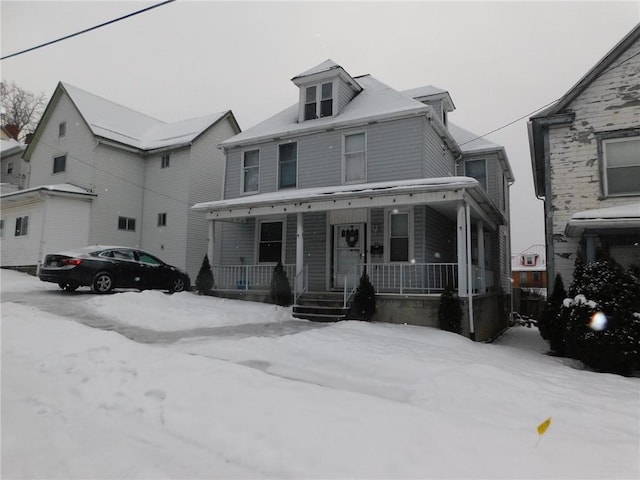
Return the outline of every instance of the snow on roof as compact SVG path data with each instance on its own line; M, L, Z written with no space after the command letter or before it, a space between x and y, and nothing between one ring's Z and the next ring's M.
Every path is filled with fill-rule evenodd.
M327 60L312 68L306 71L295 76L294 79L311 75L338 68L342 68L336 63L332 59L327 59Z
M325 130L332 127L346 126L352 123L371 121L393 115L405 115L427 113L430 108L418 101L388 86L369 75L356 78L358 82L363 88L362 92L350 101L344 110L334 117L327 117L298 123L298 107L297 103L266 120L221 143L221 146L226 147L297 134L307 131Z
M167 123L123 106L63 82L63 86L95 135L144 150L147 150L190 142L207 128L224 115L227 111L173 123Z
M5 156L22 151L26 148L26 145L12 138L7 140L0 140L0 151L4 157Z
M396 192L423 186L425 190L468 188L476 187L478 183L474 178L458 176L452 177L418 179L339 186L332 186L301 189L291 189L217 201L199 203L193 206L193 210L213 210L248 205L286 203L302 200L326 199L327 195L348 197L355 194L392 191Z
M2 198L13 196L26 194L34 192L43 190L52 192L61 193L81 194L86 195L97 196L97 195L83 188L70 184L54 184L52 185L42 185L5 194L1 195Z
M469 153L500 149L503 147L487 140L452 123L448 121L448 128L461 150L465 153Z
M431 85L427 85L429 86L424 86L411 89L403 91L402 93L411 97L414 98L428 97L428 96L445 94L449 93L447 91Z
M518 254L512 255L512 271L523 271L546 270L546 249L544 245L532 245ZM534 265L526 265L522 258L532 256L534 261Z
M634 203L599 209L588 210L576 213L572 216L572 220L583 220L606 219L635 218L640 218L640 202L636 202Z

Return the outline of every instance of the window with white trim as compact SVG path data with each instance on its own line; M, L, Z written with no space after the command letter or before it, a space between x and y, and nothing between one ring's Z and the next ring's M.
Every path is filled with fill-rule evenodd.
M305 97L304 120L310 120L318 118L333 116L333 82L321 83L323 84L309 86L305 88Z
M66 155L62 155L60 156L54 157L53 162L53 174L63 172L66 170Z
M603 161L604 169L603 188L605 196L636 194L640 193L640 136L616 138L602 140L602 146Z
M167 213L163 212L164 213L158 213L158 217L157 226L160 227L166 226L167 222Z
M168 154L164 155L162 155L161 160L161 167L162 169L167 168L170 166L170 155Z
M259 150L255 150L243 151L242 180L242 193L253 193L259 191Z
M345 184L362 182L366 182L366 136L364 132L344 136L344 161L343 169L344 173L343 180Z
M407 211L400 211L394 210L389 212L388 217L388 249L390 262L408 262L411 256L410 249L410 238L411 226L410 213Z
M475 179L478 181L485 191L487 191L487 183L486 160L484 159L480 159L476 160L468 160L464 162L464 176L470 177Z
M258 263L274 263L281 262L284 242L283 225L283 221L262 221L259 225L258 252Z
M26 236L28 233L28 229L29 217L27 216L21 216L23 217L18 217L16 218L15 229L15 236Z
M135 231L135 225L136 221L134 218L124 217L120 216L119 218L118 216L118 229L120 230L131 231Z
M297 142L289 142L291 143L279 144L279 151L278 160L279 164L279 189L290 188L295 188L297 185Z

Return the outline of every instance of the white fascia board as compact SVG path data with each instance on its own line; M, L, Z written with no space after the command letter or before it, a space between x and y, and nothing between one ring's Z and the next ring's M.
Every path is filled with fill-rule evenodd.
M413 192L389 192L383 195L370 192L346 197L302 200L287 203L259 204L252 206L231 206L207 212L206 216L207 220L227 220L250 217L310 212L320 212L345 209L380 207L390 207L458 201L464 199L464 188L454 190Z
M571 219L567 224L565 228L565 235L568 237L580 237L582 234L591 230L601 232L605 230L632 229L640 229L640 218L610 218L606 219Z

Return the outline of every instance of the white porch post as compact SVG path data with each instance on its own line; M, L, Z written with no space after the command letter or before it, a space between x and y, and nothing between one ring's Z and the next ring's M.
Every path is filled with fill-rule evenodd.
M214 266L215 234L215 220L210 220L208 224L208 253L207 253L210 266Z
M485 259L484 230L483 225L484 225L482 220L479 220L476 225L477 229L478 249L478 263L480 279L479 289L479 293L486 293L486 282Z
M470 207L469 203L465 202L466 229L467 249L467 266L466 264L468 278L467 285L468 312L469 320L470 339L475 340L473 306L473 279L472 275L473 271L471 249L471 230Z
M466 226L465 205L462 201L457 208L457 250L458 272L458 293L459 297L463 297L467 295L467 260L466 237Z
M303 288L303 284L304 280L302 273L304 266L304 252L303 229L303 213L297 213L297 224L296 247L296 291L301 292Z

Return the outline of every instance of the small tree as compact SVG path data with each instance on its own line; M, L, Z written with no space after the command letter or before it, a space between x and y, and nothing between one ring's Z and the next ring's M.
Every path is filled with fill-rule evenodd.
M0 84L0 107L2 107L2 127L10 127L17 140L23 140L25 133L34 131L45 107L45 97L43 93L37 95L21 88L13 82L2 81Z
M376 311L376 303L375 290L369 279L368 275L364 271L359 280L359 284L357 288L351 305L349 311L349 318L352 319L364 321L370 321L375 313Z
M214 283L214 279L210 264L209 262L208 255L205 255L200 269L196 279L196 287L200 295L210 292L213 287Z
M460 300L455 290L452 285L448 284L441 295L438 312L439 325L442 330L449 331L456 333L460 333L461 331L462 318L463 314Z
M560 315L563 302L567 295L561 275L558 273L555 279L553 291L545 305L541 314L538 324L539 330L542 338L549 341L551 350L558 354L563 354L564 334L564 326Z
M273 274L270 286L270 296L274 304L282 306L287 306L291 305L293 297L287 274L286 273L281 262L277 262L279 263L274 267Z

